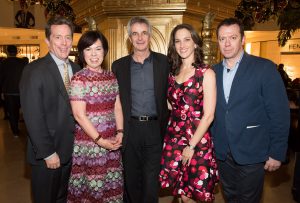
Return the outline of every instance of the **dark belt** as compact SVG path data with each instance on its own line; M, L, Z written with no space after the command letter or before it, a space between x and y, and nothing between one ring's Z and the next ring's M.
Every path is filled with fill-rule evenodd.
M157 120L158 119L157 116L131 116L131 118L139 121L146 121Z

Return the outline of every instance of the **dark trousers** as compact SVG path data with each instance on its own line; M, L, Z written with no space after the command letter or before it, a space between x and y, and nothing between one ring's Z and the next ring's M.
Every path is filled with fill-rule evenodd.
M158 195L159 189L158 176L160 168L160 162L162 150L162 140L161 140L159 123L156 121L144 121L130 120L130 131L127 140L125 151L123 153L123 161L125 181L125 203L158 203Z
M4 119L8 119L8 113L6 107L6 105L4 101L4 96L3 99L0 92L0 98L1 96L0 101L0 105L3 109L4 117Z
M71 168L71 161L68 163L63 165L57 169L49 169L44 166L36 165L32 165L31 186L32 184L33 202L36 203L67 203L67 194L68 184Z
M293 180L293 184L292 191L294 199L297 203L300 203L300 152L296 152L294 174Z
M14 135L19 133L19 129L18 125L19 119L20 101L20 96L14 95L10 95L4 94L4 97L5 107L7 111L10 125L11 129Z
M262 195L264 180L264 163L253 164L247 165L240 165L235 162L230 153L228 155L225 161L218 160L218 163L221 183L225 197L226 203L259 203Z

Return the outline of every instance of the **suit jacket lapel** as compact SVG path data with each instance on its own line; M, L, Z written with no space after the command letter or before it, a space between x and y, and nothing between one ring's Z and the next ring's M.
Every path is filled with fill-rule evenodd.
M124 85L123 90L125 94L124 95L125 98L127 102L128 106L128 110L129 116L131 113L131 80L131 68L130 70L131 57L133 56L129 55L125 58L124 63L122 69L123 69L123 73L122 71L121 74L125 74L121 76L124 77Z
M247 69L248 65L248 60L249 56L245 51L242 59L239 64L238 69L233 80L230 92L228 103L229 106L230 104L236 95L238 95L238 91L240 91L239 86L240 81L242 80L245 75L245 73Z
M154 90L156 106L158 110L158 112L160 112L160 108L158 100L159 102L160 100L159 95L161 95L160 90L161 92L161 88L158 88L164 86L160 83L163 81L159 78L163 77L160 75L161 71L159 70L161 70L159 62L156 57L155 53L152 52L153 66L153 70Z
M65 99L68 104L69 105L70 105L69 98L69 96L64 85L63 80L60 73L58 68L55 62L52 58L50 54L46 55L48 56L45 56L47 60L47 64L49 68L48 69L52 76L53 76L55 83L57 86L59 90L59 91L64 99ZM72 68L73 70L73 67Z
M223 80L223 67L222 62L218 64L215 69L216 73L216 77L217 85L218 96L217 101L221 101L220 102L225 109L226 105L226 102L224 93Z

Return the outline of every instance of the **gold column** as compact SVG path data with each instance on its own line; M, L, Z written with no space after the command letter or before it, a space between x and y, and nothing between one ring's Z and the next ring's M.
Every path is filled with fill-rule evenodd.
M166 54L169 41L169 37L172 29L178 24L183 23L189 23L193 25L196 30L201 31L202 27L201 22L198 20L203 18L208 10L217 13L216 19L220 21L223 16L232 16L236 5L235 0L215 0L213 1L207 0L128 0L72 0L71 5L76 15L76 23L86 29L88 25L84 18L90 16L94 18L99 29L104 33L108 40L110 49L107 57L106 58L106 64L110 65L113 61L130 53L130 48L128 43L128 39L126 26L129 19L134 16L144 16L148 18L153 27L152 38L150 44L152 50Z
M213 65L217 63L217 43L212 41L212 37L213 37L215 31L212 27L213 20L215 16L215 14L208 12L202 22L203 25L202 28L201 34L203 42L204 64L205 63L211 65Z

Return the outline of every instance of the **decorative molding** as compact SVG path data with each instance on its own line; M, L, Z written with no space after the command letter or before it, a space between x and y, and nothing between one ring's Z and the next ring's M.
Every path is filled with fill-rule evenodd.
M87 17L92 17L96 22L98 27L107 37L109 44L110 50L106 59L107 63L110 64L115 60L123 56L128 55L131 51L131 44L128 39L127 30L127 21L133 16L144 16L148 18L153 28L152 37L150 43L150 48L154 51L166 54L168 49L169 37L172 30L176 25L184 22L192 24L196 30L199 30L199 36L202 26L202 21L206 13L210 11L216 14L215 20L218 21L225 16L228 17L233 15L235 7L235 1L231 0L216 0L212 1L208 0L84 0L72 0L71 5L76 15L76 23L86 29L88 26L84 18Z
M152 15L165 15L182 14L186 9L186 5L185 0L149 0L145 1L133 0L104 0L100 1L90 0L85 1L73 0L71 3L71 5L74 10L76 14L76 22L80 25L85 25L84 17L89 16L93 17L97 20L99 17L104 18L115 16L128 16L141 15L145 16Z

